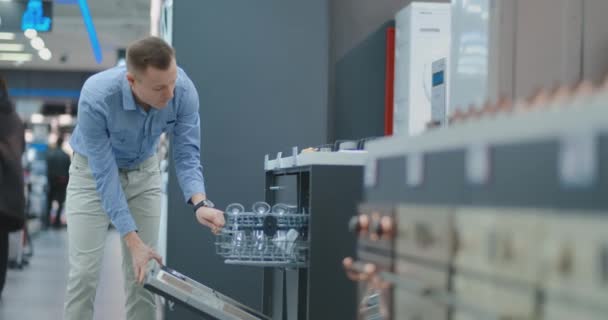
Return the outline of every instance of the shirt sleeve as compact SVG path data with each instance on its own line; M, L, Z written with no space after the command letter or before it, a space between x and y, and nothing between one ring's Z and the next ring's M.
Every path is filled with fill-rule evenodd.
M173 144L172 153L175 164L177 177L185 198L185 202L189 202L192 196L197 193L205 193L205 187L203 175L203 169L200 160L200 128L199 105L199 99L197 91L190 79L186 78L186 84L185 89L178 101L177 106L176 124L173 131Z
M133 218L128 208L127 202L120 182L117 163L113 154L107 128L106 111L100 103L99 99L92 99L92 94L83 88L79 102L78 111L78 124L84 146L88 153L88 163L96 183L96 188L101 200L101 203L103 208L113 224L122 236L137 229Z

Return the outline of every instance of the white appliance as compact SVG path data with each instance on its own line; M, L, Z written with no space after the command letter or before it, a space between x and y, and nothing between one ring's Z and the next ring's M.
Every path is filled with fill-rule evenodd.
M431 120L431 89L432 65L434 61L448 56L449 52L450 30L450 4L444 3L413 2L396 14L395 63L394 104L393 126L395 135L415 135L423 132Z
M510 99L524 99L540 88L550 88L558 84L572 85L581 78L582 29L583 0L511 0L507 1L493 0L451 0L451 47L450 51L448 108L451 112L457 109L463 110L472 105L482 106L486 101L495 102L502 97Z

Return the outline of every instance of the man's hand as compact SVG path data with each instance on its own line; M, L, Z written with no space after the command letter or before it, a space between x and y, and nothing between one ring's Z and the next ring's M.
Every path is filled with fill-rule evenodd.
M225 220L224 217L223 212L214 208L204 207L200 207L196 212L196 217L199 223L208 227L209 227L214 234L218 234L225 224Z
M158 255L155 251L144 243L135 231L132 231L125 236L125 241L128 248L131 253L133 270L135 275L136 280L139 284L143 283L145 276L147 272L147 264L151 259L155 259L159 264L162 264L162 257Z

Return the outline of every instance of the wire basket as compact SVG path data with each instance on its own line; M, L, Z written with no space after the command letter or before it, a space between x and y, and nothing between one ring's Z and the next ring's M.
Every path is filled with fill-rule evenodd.
M306 214L287 213L279 215L271 213L267 214L259 214L246 212L237 214L225 213L226 224L225 225L225 229L232 230L262 230L270 236L274 236L273 231L276 225L276 230L284 230L295 229L299 231L307 231L309 216Z
M227 264L247 265L269 267L295 267L299 268L307 266L308 248L307 234L308 228L308 215L302 214L265 214L243 213L235 214L225 213L226 222L225 227L217 237L216 246L216 253L223 257Z

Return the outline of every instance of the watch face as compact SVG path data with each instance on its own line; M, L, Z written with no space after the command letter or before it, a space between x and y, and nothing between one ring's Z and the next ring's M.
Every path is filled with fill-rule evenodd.
M213 202L207 199L202 201L204 202L203 203L206 207L213 208L215 207Z

